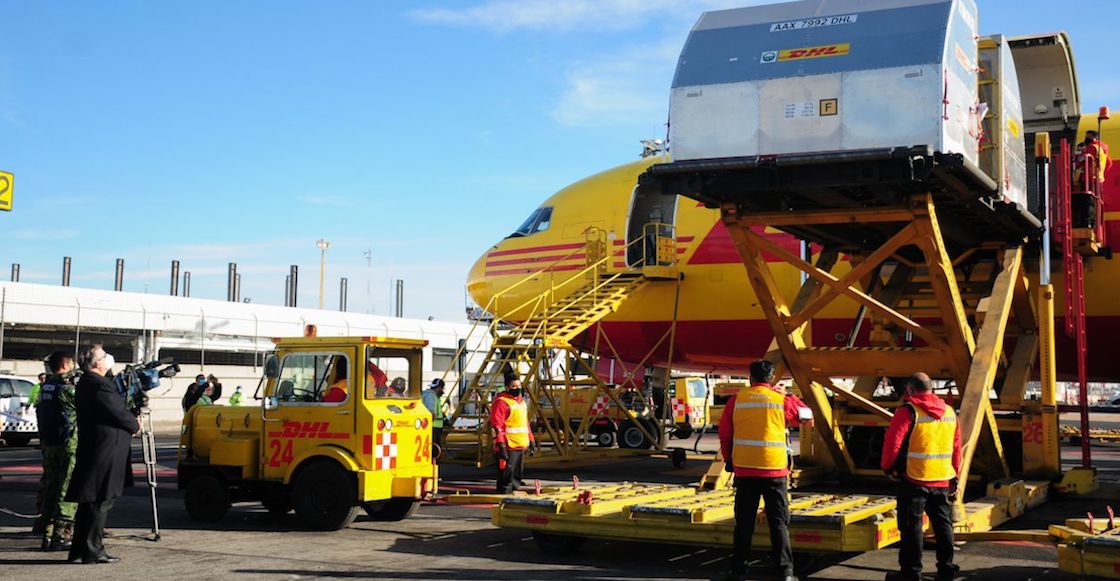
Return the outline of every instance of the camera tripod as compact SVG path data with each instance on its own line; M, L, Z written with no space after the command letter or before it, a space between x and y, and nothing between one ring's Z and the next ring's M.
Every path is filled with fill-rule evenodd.
M145 406L140 409L140 413L138 417L146 476L150 492L151 505L153 518L153 525L151 531L154 541L159 541L161 537L159 526L158 510L156 497L157 477L156 473L157 451L152 423L150 407Z

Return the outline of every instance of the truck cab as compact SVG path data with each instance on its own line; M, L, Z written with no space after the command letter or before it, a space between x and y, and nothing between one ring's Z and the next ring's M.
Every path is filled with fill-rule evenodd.
M313 529L336 530L350 525L361 507L375 520L400 520L411 514L420 500L435 494L439 469L432 463L431 416L421 401L422 350L427 341L376 337L301 337L277 339L275 353L268 358L257 395L260 407L194 406L185 415L179 449L178 486L186 491L186 509L192 518L205 522L219 521L233 502L259 500L271 512L284 515L293 508L302 522Z

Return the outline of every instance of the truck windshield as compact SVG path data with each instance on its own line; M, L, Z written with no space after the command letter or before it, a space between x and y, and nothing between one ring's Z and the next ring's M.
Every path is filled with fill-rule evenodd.
M366 384L365 395L366 399L396 398L401 399L412 399L420 397L420 387L411 380L413 368L411 352L406 351L373 347L369 347L367 351L366 368Z

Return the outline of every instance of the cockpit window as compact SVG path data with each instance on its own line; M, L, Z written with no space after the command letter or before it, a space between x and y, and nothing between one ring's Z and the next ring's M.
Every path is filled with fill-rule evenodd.
M521 237L530 235L547 230L550 226L551 220L552 207L543 207L535 210L525 221L510 237Z

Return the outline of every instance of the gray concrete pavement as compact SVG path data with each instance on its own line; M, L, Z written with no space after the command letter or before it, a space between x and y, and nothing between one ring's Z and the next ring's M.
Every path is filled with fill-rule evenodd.
M318 578L394 579L717 579L728 566L728 549L592 540L573 553L558 555L542 552L525 532L492 527L488 507L433 504L422 506L414 516L400 523L373 522L362 517L347 530L327 533L301 530L293 515L275 518L253 503L238 505L216 525L202 525L187 518L180 492L174 489L174 443L161 440L159 500L163 539L157 542L146 540L152 522L146 488L131 488L114 509L109 522L116 536L106 541L110 552L123 560L112 565L72 565L62 563L63 554L38 552L36 540L26 533L31 522L0 513L0 577L6 580L131 578L136 579L285 579ZM960 546L957 559L967 574L962 578L1043 579L1058 581L1077 578L1057 571L1053 547L1026 543L985 543ZM666 459L644 458L602 463L575 470L583 482L629 480L685 483L695 481L705 466L693 461L683 469L673 469ZM0 449L0 505L18 512L33 512L38 452L33 449ZM897 551L888 549L857 555L831 555L817 560L811 579L879 579L896 565ZM1093 497L1052 502L1015 522L1014 528L1037 528L1092 509L1103 515L1104 505L1118 496L1118 487L1113 484ZM489 474L451 465L444 470L445 487L490 486ZM571 468L549 470L531 469L531 475L552 484L570 480ZM1114 462L1120 455L1120 447L1094 446L1098 458ZM927 551L926 562L932 568L933 553Z

